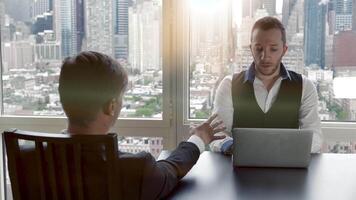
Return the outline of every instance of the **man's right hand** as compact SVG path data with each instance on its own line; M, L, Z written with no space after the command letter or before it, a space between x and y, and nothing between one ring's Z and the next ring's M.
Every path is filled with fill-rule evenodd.
M215 120L217 116L217 114L214 114L208 118L205 122L191 129L190 133L193 135L195 135L201 138L205 144L209 144L210 143L214 140L222 139L226 137L224 135L220 136L214 136L214 134L225 130L226 128L223 124L223 122L221 121L214 122L214 118Z

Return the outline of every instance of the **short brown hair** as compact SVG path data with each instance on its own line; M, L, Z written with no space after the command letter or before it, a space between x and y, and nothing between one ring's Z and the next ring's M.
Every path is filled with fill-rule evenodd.
M277 18L273 17L272 17L266 16L268 17L264 17L256 21L251 31L251 42L252 40L252 34L255 29L266 30L274 29L278 29L281 31L283 44L286 44L286 32L284 27L282 23Z
M67 58L63 62L59 78L59 94L61 103L70 123L85 126L96 118L98 112L114 98L123 93L128 83L128 78L126 70L114 59L102 53L91 51L84 51L75 56Z

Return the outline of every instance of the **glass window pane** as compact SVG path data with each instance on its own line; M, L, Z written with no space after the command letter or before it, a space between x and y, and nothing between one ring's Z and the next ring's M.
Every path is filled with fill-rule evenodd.
M162 140L164 139L161 137L134 137L136 136L128 137L124 137L120 136L118 140L119 140L119 150L122 152L128 152L133 151L140 152L144 151L150 153L151 153L151 155L157 159L159 155L163 149ZM154 143L154 141L160 141L160 143Z
M125 96L121 117L140 118L162 118L162 0L135 1L131 0L104 0L100 1L92 0L69 0L5 0L0 2L1 38L3 93L3 114L10 115L45 115L60 116L64 114L62 110L57 89L61 62L66 57L74 55L82 50L95 50L110 55L119 61L129 72L129 86Z
M328 121L356 121L356 90L351 90L349 86L356 85L356 58L355 54L356 38L356 5L352 5L352 0L320 1L310 1L294 0L290 1L276 0L191 0L187 2L189 13L189 50L190 54L189 65L189 114L188 118L193 119L206 118L212 111L215 93L220 81L226 76L246 70L253 60L249 47L250 43L251 29L255 21L265 16L273 16L281 20L286 29L288 50L282 61L288 69L302 74L309 78L316 86L319 97L319 112L321 120Z

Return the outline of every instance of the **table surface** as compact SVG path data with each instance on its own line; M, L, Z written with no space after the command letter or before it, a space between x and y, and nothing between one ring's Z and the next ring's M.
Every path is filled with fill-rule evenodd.
M290 200L294 199L299 200L356 200L356 154L319 154L313 155L309 167L305 169L289 168L233 168L231 156L224 156L223 154L207 152L202 153L197 163L185 177L180 181L178 185L167 199L174 199L193 200L202 199L206 200L213 199L220 199L227 200L231 199L266 200L274 200L283 199ZM166 157L168 153L164 152L161 158Z

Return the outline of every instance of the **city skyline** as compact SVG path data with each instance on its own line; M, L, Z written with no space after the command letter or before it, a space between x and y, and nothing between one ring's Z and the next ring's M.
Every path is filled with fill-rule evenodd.
M196 3L196 9L208 1L212 3L208 8L211 12L204 12L198 9L188 11L189 15L188 33L178 30L167 39L173 42L179 41L184 48L184 56L174 50L178 59L177 63L184 63L177 69L187 74L167 74L165 69L172 67L163 65L164 48L163 39L163 26L174 26L175 20L163 25L163 17L164 7L161 0L0 0L0 15L2 82L2 115L54 117L64 116L57 89L61 63L65 57L74 55L83 50L101 51L117 59L128 71L129 79L127 90L125 94L120 117L132 119L144 118L149 125L151 119L158 119L165 123L167 118L163 118L163 114L174 115L172 107L187 110L187 120L196 120L205 119L212 113L215 92L221 80L226 76L246 70L253 60L249 47L252 27L255 21L261 17L271 15L280 19L286 28L288 51L282 61L288 69L302 74L313 82L317 89L319 118L324 121L356 122L356 93L348 88L356 83L356 0L239 0L188 0ZM160 137L119 137L119 147L121 151L136 153L142 151L147 151L157 158L165 141ZM356 141L328 141L324 143L322 151L334 153L356 153ZM162 105L167 99L176 102L183 101L184 106L174 105ZM258 2L255 7L245 9L242 2ZM187 89L188 97L176 96L182 88ZM168 126L181 126L178 121L167 122ZM176 40L175 35L184 34L184 41ZM165 92L162 85L167 83L172 85ZM268 9L260 6L262 2L270 3ZM176 81L182 75L188 83ZM338 10L332 3L340 3ZM350 5L352 1L352 14L350 17Z
M160 117L162 116L162 32L162 2L155 0L107 0L99 2L92 0L42 0L40 1L29 1L29 7L36 8L38 13L31 23L19 20L21 16L12 17L14 13L5 5L2 10L7 13L2 20L2 39L4 79L6 96L5 102L7 106L5 111L10 113L37 114L62 113L55 88L58 74L57 67L63 58L73 55L82 50L94 50L106 53L116 58L129 71L130 81L122 116ZM198 7L203 1L196 1L191 8L189 41L190 55L190 70L191 77L190 94L191 118L206 117L213 105L214 92L220 80L226 75L246 69L252 61L249 50L250 30L254 22L261 17L272 15L280 19L286 27L289 50L282 60L289 69L306 75L328 73L333 70L334 76L354 75L352 56L341 57L338 55L350 55L338 43L347 40L354 40L353 34L342 34L346 31L351 31L350 21L337 21L337 15L350 14L351 0L344 1L334 0L329 2L325 1L279 0L249 0L243 1L225 0L224 2L211 0L208 13ZM324 120L348 119L355 119L352 100L341 100L334 98L333 85L330 80L316 77L315 82L318 86L321 102L320 113L331 113L327 116L322 114ZM258 5L255 10L251 7L250 11L242 20L241 26L236 26L234 18L236 10L230 8L238 2L245 2ZM30 105L25 106L18 102L14 104L10 100L18 95ZM341 60L351 63L346 66L340 66ZM24 80L22 85L12 80ZM10 3L17 5L17 0ZM45 82L51 79L55 82ZM343 27L340 33L339 27ZM276 5L271 7L265 5Z

